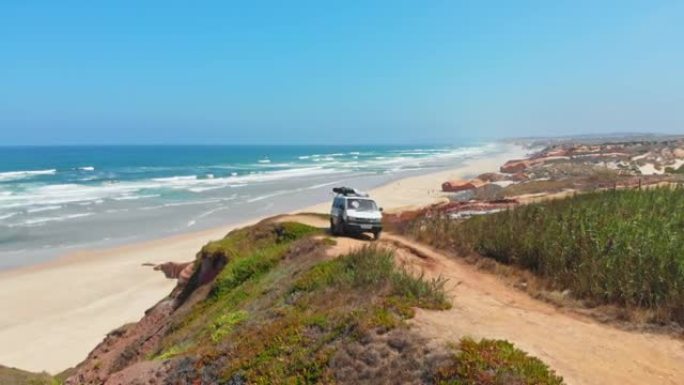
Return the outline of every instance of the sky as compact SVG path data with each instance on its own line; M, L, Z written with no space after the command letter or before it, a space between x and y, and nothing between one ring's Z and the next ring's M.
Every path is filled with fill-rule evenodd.
M4 0L0 4L0 145L105 144L291 144L453 143L466 139L632 132L684 133L684 1L484 1L352 1L95 1L46 1Z

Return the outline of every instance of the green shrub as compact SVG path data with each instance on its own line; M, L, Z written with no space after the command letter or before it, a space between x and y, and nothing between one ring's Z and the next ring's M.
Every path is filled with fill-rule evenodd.
M212 341L217 342L221 341L224 337L230 333L237 324L243 321L247 318L247 312L242 310L231 312L220 316L215 319L210 326L211 332L211 337Z
M374 287L386 287L390 296L401 298L409 306L416 306L433 309L446 309L451 305L444 291L445 279L434 279L428 280L422 275L415 276L400 268L396 267L392 251L369 246L365 246L337 259L319 264L300 277L293 286L293 290L311 290L331 284L359 289Z
M275 266L292 242L310 235L321 233L321 229L295 222L286 222L263 227L257 226L238 230L230 234L222 240L208 244L203 249L203 253L225 253L229 262L216 279L211 294L216 297L226 293L252 277L262 274Z
M330 357L340 345L350 343L376 328L389 330L400 326L411 313L405 309L415 306L430 308L447 308L449 303L443 291L442 282L425 281L422 276L414 276L395 266L392 252L373 247L364 247L330 261L319 262L296 275L285 295L284 304L271 306L270 311L279 315L265 323L253 322L234 333L231 359L225 375L229 378L239 374L252 383L334 383L327 365Z
M558 385L563 384L563 379L558 376L541 361L535 357L531 357L524 352L517 349L508 341L484 339L478 342L465 337L456 348L452 361L449 365L439 369L436 376L436 384L441 385L505 385L509 384L530 385Z

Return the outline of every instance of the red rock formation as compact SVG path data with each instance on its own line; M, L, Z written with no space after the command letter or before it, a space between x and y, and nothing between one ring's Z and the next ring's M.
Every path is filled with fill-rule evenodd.
M470 190L475 189L485 184L482 180L474 179L469 181L461 180L456 180L444 182L442 185L442 190L446 192L456 192Z
M192 262L181 263L169 262L168 262L154 266L154 270L163 272L166 278L173 279L178 279L179 285L183 285L188 282L194 271L194 263Z
M503 173L515 174L523 171L530 167L532 161L525 159L520 160L511 160L507 162L502 166L500 167L500 171Z
M557 148L546 152L545 156L548 157L565 157L569 155L569 150L564 148Z

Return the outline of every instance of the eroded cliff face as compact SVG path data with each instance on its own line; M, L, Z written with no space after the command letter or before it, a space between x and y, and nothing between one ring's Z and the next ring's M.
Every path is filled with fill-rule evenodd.
M95 384L163 383L163 380L173 368L173 362L161 360L149 360L150 356L155 352L161 339L167 334L170 327L185 316L194 305L204 300L211 289L210 284L228 262L229 255L219 252L209 253L202 250L197 256L195 261L182 264L174 263L167 263L156 266L154 270L160 270L169 278L178 279L178 283L170 295L148 310L139 322L125 325L109 333L102 342L93 349L86 359L75 368L69 378L65 381L65 385Z

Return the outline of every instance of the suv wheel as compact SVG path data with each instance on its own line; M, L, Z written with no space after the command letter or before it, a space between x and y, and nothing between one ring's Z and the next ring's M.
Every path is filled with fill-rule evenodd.
M379 230L377 230L373 232L374 238L374 240L378 240L380 239L381 231Z

